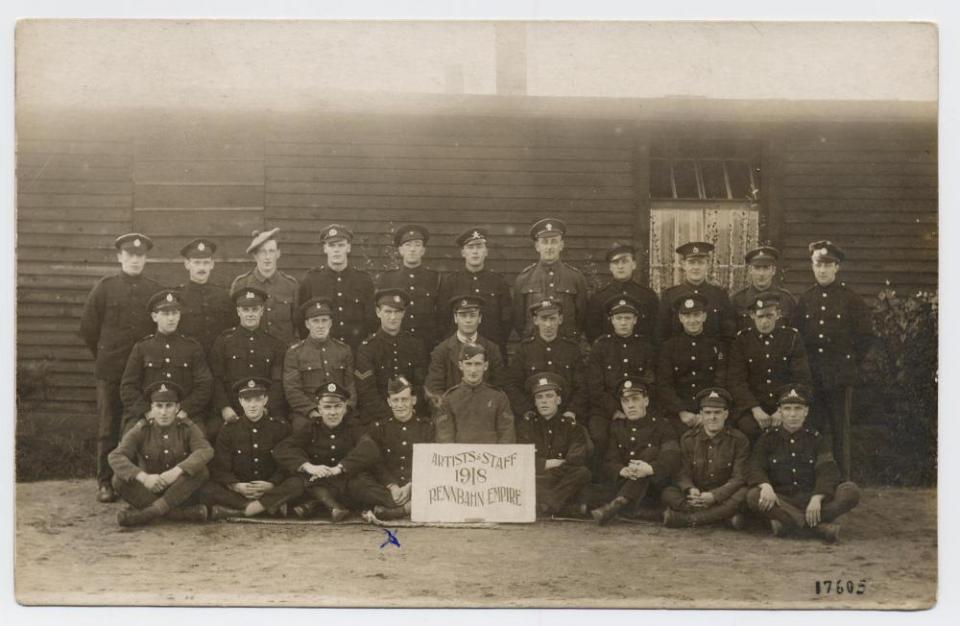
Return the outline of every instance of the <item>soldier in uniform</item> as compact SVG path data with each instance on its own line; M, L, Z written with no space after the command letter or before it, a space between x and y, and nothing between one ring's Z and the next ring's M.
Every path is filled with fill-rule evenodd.
M484 382L484 376L490 364L487 359L487 349L481 344L466 344L461 347L458 357L458 365L462 373L462 380L442 396L436 422L436 443L516 443L514 418L507 396L500 390Z
M660 302L656 292L634 280L634 273L637 269L636 248L631 244L616 242L608 249L605 257L612 277L611 281L589 298L586 328L587 338L591 344L600 337L614 332L606 305L611 299L629 296L635 302L637 319L633 332L653 342L657 337Z
M527 386L528 378L536 373L552 372L560 375L564 379L565 398L562 414L586 425L588 414L588 393L585 368L579 342L569 338L560 336L559 331L563 321L563 310L560 301L547 299L532 304L529 311L536 329L535 334L522 340L506 370L504 389L510 399L513 415L523 415L535 408Z
M491 385L499 387L504 373L504 362L498 346L480 334L478 329L482 321L481 311L485 301L477 295L461 295L454 298L450 305L457 328L455 333L443 341L432 351L427 376L425 382L425 394L434 407L438 407L442 395L460 382L462 376L459 361L462 346L476 344L484 348L488 364L487 379Z
M873 336L871 314L862 298L837 279L837 274L845 257L844 251L830 241L818 241L810 244L812 268L816 283L801 295L794 316L794 325L803 337L807 351L815 391L812 415L815 427L824 429L833 441L834 457L840 465L841 476L845 479L850 476L850 426L854 387L858 381L859 366L869 347Z
M681 263L684 274L684 280L681 284L666 289L661 300L660 329L660 343L664 342L672 336L680 335L683 330L682 325L671 311L671 307L679 298L699 295L705 297L708 316L703 331L706 336L716 338L725 343L733 338L736 328L736 315L727 293L724 289L707 281L710 254L715 250L712 244L705 242L689 242L676 248L676 252L681 256Z
M281 253L277 237L279 227L266 231L254 231L252 241L245 251L255 259L256 266L251 270L235 278L231 285L230 294L244 287L256 287L269 295L265 304L264 319L261 324L262 328L288 345L293 344L298 338L300 300L298 295L299 283L295 278L279 270L278 263Z
M663 490L662 499L667 508L664 512L664 524L669 527L697 526L726 521L735 529L743 529L744 519L740 511L747 493L746 480L750 443L739 430L724 428L734 399L723 388L708 388L699 392L696 398L700 405L701 424L685 432L680 439L682 463L674 483Z
M757 295L750 308L749 318L752 325L751 329L739 331L731 345L728 366L728 385L735 402L736 425L753 443L764 430L780 423L777 391L788 382L810 384L811 377L804 343L796 329L780 325L779 292L763 292Z
M215 438L223 424L236 422L243 413L237 396L232 389L238 381L247 380L252 377L269 379L271 383L268 389L269 409L272 418L282 419L287 416L286 405L282 385L283 360L287 349L285 344L262 328L262 321L267 294L256 287L240 288L231 294L240 323L237 327L225 331L215 341L209 355L209 364L213 378L212 413L207 424L207 431L211 438Z
M163 286L142 274L147 262L147 252L154 246L149 238L137 232L120 236L114 242L121 271L101 278L93 287L84 306L79 332L95 359L96 399L98 417L96 470L98 483L98 501L111 503L117 499L111 483L112 471L107 461L108 454L117 444L120 438L123 409L120 394L120 382L124 366L135 343L150 332L154 326L147 311L147 301Z
M386 289L376 292L376 314L380 321L380 329L362 343L357 351L355 377L358 396L358 413L363 422L389 419L392 413L387 401L387 389L389 380L401 376L412 384L414 396L424 401L423 387L429 362L427 353L420 339L401 329L408 303L406 292L400 289Z
M118 446L108 456L113 472L113 486L123 499L132 506L117 513L118 524L122 526L144 525L162 517L187 521L207 521L207 508L197 493L209 476L207 465L213 457L213 450L198 427L186 417L180 417L180 399L185 396L177 383L160 380L152 383L144 391L146 411L137 416L138 420L124 435Z
M215 265L213 255L217 248L216 244L208 239L198 238L185 245L179 252L185 258L184 265L189 275L189 281L178 286L182 309L179 328L181 333L198 341L203 348L205 356L209 354L215 339L225 330L234 326L236 322L235 307L225 287L208 282Z
M627 378L639 379L651 389L655 379L655 366L654 351L648 336L636 334L636 325L639 320L642 304L630 295L611 296L603 305L613 332L600 336L594 343L588 360L587 381L590 397L590 410L589 431L596 448L597 457L595 461L598 467L602 462L607 443L610 420L621 416L618 392L620 383Z
M156 332L145 337L135 344L128 358L121 381L120 390L124 408L124 430L142 416L149 407L149 403L144 394L144 390L153 383L159 381L176 383L182 391L179 400L179 418L190 418L201 430L211 396L212 378L201 345L195 340L178 333L178 327L182 305L177 290L161 290L152 296L148 303L148 309L156 327Z
M513 326L513 304L508 284L502 275L485 267L488 250L488 231L482 228L470 228L455 238L465 262L463 269L444 274L441 278L438 294L437 327L442 330L445 338L457 330L449 304L459 295L466 294L477 296L483 299L479 332L499 347L501 355L506 359L508 342Z
M340 522L349 515L351 509L393 505L390 496L366 470L367 461L348 456L361 439L361 427L352 420L345 418L348 408L349 391L335 382L325 381L316 391L316 417L306 417L301 413L294 418L292 433L274 448L273 456L282 469L297 478L288 489L280 488L281 494L284 498L301 490L305 491L306 501L293 507L294 514L301 518L309 518L321 504L330 510L332 522Z
M586 279L579 270L561 260L561 253L564 247L565 223L557 218L546 218L534 223L530 230L530 236L534 241L540 260L521 271L516 280L514 299L514 324L521 338L531 335L534 330L531 317L526 314L532 304L547 299L559 300L565 313L560 333L565 337L579 338L585 328L588 297L588 287Z
M615 485L617 496L608 503L591 511L592 517L601 525L605 525L629 504L635 506L641 516L646 517L639 509L646 509L650 516L660 519L659 500L662 490L669 485L682 462L676 433L670 421L647 415L650 398L647 386L639 379L628 378L621 382L618 394L621 399L621 407L626 419L612 421L604 466L605 477Z
M779 401L783 419L782 424L762 434L754 447L749 464L747 503L750 509L768 518L774 535L779 536L792 533L814 534L831 543L839 539L840 525L835 522L839 516L854 508L859 503L859 489L854 482L842 482L829 442L819 431L805 424L810 405L810 390L802 385L790 384L781 390Z
M376 517L383 520L396 519L409 516L411 512L413 445L420 443L434 443L435 433L432 419L418 415L416 411L417 398L412 382L403 376L396 376L389 379L385 392L391 413L386 419L379 419L371 424L366 433L348 457L362 461L360 465L369 467L380 488L380 494L373 497L382 501L389 497L393 502L389 505L375 505L373 511ZM369 501L371 496L364 498Z
M313 418L320 416L315 397L322 385L332 382L347 390L350 408L356 407L353 353L347 344L331 336L334 321L331 300L315 296L301 305L301 314L309 334L307 338L292 346L286 352L283 369L283 387L291 413Z
M401 268L384 272L380 279L380 289L401 289L408 300L403 320L403 329L422 342L428 354L441 339L437 324L438 293L440 276L438 271L423 267L422 262L429 236L428 228L417 225L406 225L397 229L394 235L394 244L398 249L401 260Z
M331 333L333 337L345 343L355 350L364 338L370 335L377 327L373 304L374 284L370 275L349 265L349 254L352 248L353 232L340 224L331 224L320 231L321 239L327 260L323 267L316 267L308 271L299 288L300 301L305 302L314 297L324 297L329 299L336 321Z
M657 377L658 400L667 417L678 419L687 428L695 426L699 423L699 408L694 396L704 388L722 386L726 381L727 363L724 344L718 338L708 336L704 329L709 318L707 298L700 294L680 295L673 303L674 313L684 332L672 337L662 344L658 358Z
M242 407L242 417L225 425L216 439L213 459L209 467L210 479L201 489L202 496L211 504L211 519L218 520L233 517L252 517L265 512L276 513L286 501L285 493L276 489L287 477L274 460L271 453L274 447L289 435L290 429L286 421L269 414L267 396L272 383L268 378L252 377L235 381L231 389Z
M528 393L533 397L535 409L525 412L517 425L518 443L535 445L536 498L538 512L546 517L559 513L577 516L586 516L586 505L577 502L578 496L590 482L591 474L585 465L588 458L588 442L584 429L569 416L560 414L565 382L563 377L553 372L537 372L525 381Z
M738 330L751 330L754 326L750 314L753 304L760 293L771 292L776 293L779 298L780 306L780 317L790 324L796 300L789 291L778 285L774 284L774 279L777 274L777 264L780 256L778 249L768 246L761 246L746 253L745 258L747 266L747 273L748 285L732 295L731 300L737 314Z

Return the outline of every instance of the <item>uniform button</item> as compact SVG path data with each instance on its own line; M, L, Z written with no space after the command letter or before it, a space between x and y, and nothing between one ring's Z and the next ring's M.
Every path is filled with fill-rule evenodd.
M402 445L406 446L408 444L406 443L408 442L404 441L403 440Z
M254 429L253 427L252 432L256 434L258 431L255 427Z
M257 457L255 457L254 460L255 463L258 463L260 459Z
M821 306L821 310L824 311L826 311L826 307L825 306Z
M330 439L335 439L335 435L330 435Z
M171 358L167 357L163 360L165 360L165 362L169 363Z
M696 360L696 357L695 356L691 356L691 360Z
M165 434L164 436L163 434L163 438L165 439L169 439L169 436Z
M172 376L172 374L170 373L166 373L166 377L169 378L173 377Z
M818 348L818 352L823 353L824 351L824 349L822 348Z
M818 336L821 340L824 336L821 332Z
M337 295L338 297L342 297L343 293L342 295L342 292L338 292Z
M255 449L258 448L258 444L254 443L252 447Z
M164 453L165 454L169 454L169 450L166 450L165 448Z

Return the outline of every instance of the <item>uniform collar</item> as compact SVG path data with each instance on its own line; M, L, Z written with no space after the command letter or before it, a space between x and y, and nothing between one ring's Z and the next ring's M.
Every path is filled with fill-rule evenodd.
M698 441L705 442L714 441L718 441L729 436L729 432L726 427L722 428L721 431L711 438L706 434L705 430L702 425L697 427L696 437Z
M387 332L381 327L379 327L376 332L376 336L383 339L387 341L397 341L403 332L402 328L396 335L392 335Z
M473 345L478 343L480 338L479 330L471 337L464 336L458 329L455 334L456 340L460 343L465 344L469 344Z
M264 276L260 271L258 267L255 266L252 274L257 281L261 283L272 283L276 279L279 274L279 269L275 270L273 274L269 277Z
M122 270L119 271L119 276L123 279L129 282L137 282L141 280L144 276L143 272L135 276L128 274Z

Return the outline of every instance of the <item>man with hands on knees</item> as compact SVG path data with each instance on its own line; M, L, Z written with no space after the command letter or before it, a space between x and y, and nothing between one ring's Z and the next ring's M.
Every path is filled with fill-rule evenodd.
M358 465L369 469L378 485L370 485L364 500L374 502L373 514L381 520L406 518L411 512L413 446L418 443L433 443L435 438L433 420L416 413L417 398L411 381L402 376L395 376L388 381L386 391L387 401L392 414L390 418L375 421L369 426L365 435L348 455L349 462L356 461Z
M666 419L648 416L647 409L650 401L648 388L642 380L635 378L626 378L620 385L618 392L626 419L616 420L611 423L604 465L604 471L617 490L617 496L607 504L591 511L593 518L601 525L605 525L629 504L637 506L637 513L648 513L660 520L662 513L658 508L660 491L667 486L680 465L681 459L677 438L673 425Z
M293 493L298 485L305 492L306 500L293 507L293 513L299 518L309 518L322 503L330 512L332 522L340 522L350 515L350 509L385 504L374 497L382 492L382 488L366 471L367 464L360 459L348 457L348 453L356 446L361 437L360 428L353 419L344 419L347 413L349 392L337 382L328 381L320 386L316 394L318 418L300 414L294 420L292 433L274 448L273 457L282 468L297 478L288 487Z
M790 384L781 389L779 400L782 424L769 430L760 436L754 448L749 464L747 503L750 509L768 518L774 535L779 537L789 534L813 534L832 544L839 540L840 525L834 521L841 515L854 508L859 503L859 488L851 481L840 482L840 472L832 453L829 439L805 424L811 401L811 391L807 386Z
M749 455L749 442L744 434L734 429L724 428L732 401L730 394L723 388L707 388L698 393L696 399L700 406L701 425L685 432L680 439L682 463L674 484L662 490L662 500L668 507L664 512L664 524L669 527L698 526L726 520L734 529L741 529L745 522L740 510L746 495L746 474Z
M161 517L187 521L207 521L207 509L205 504L200 503L197 492L209 477L207 465L213 456L213 450L198 427L191 420L178 416L183 391L177 383L158 381L148 386L144 393L150 404L149 410L126 432L117 448L110 453L108 460L114 473L113 488L132 506L119 512L117 517L118 525L125 526L146 525Z
M285 473L278 467L271 454L272 449L290 433L286 421L268 413L268 397L271 381L260 376L237 381L233 386L233 392L238 399L244 416L225 425L218 435L214 448L214 458L210 465L210 480L200 491L211 505L211 518L215 520L237 517L251 517L266 512L277 512L288 499L284 492L276 489L286 477Z

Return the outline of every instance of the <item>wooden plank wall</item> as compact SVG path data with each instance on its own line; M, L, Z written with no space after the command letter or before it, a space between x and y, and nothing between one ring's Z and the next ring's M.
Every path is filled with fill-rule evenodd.
M903 293L937 289L938 280L938 193L936 127L873 125L795 128L784 135L781 165L783 173L779 188L782 211L780 229L785 260L787 286L798 293L814 282L809 267L808 242L828 238L845 249L849 258L842 264L841 279L866 297L875 297L887 282Z
M533 221L549 215L564 219L570 227L564 256L590 275L603 270L603 251L614 239L632 236L634 216L633 138L614 122L588 122L487 119L386 119L376 120L287 118L271 127L266 146L266 215L270 226L282 227L283 266L298 276L319 262L318 231L330 222L342 222L356 231L353 253L358 265L375 273L396 263L391 234L396 227L411 221L424 224L432 231L427 263L439 270L455 269L463 263L453 238L468 226L484 226L491 231L489 266L512 277L537 258L527 232Z

